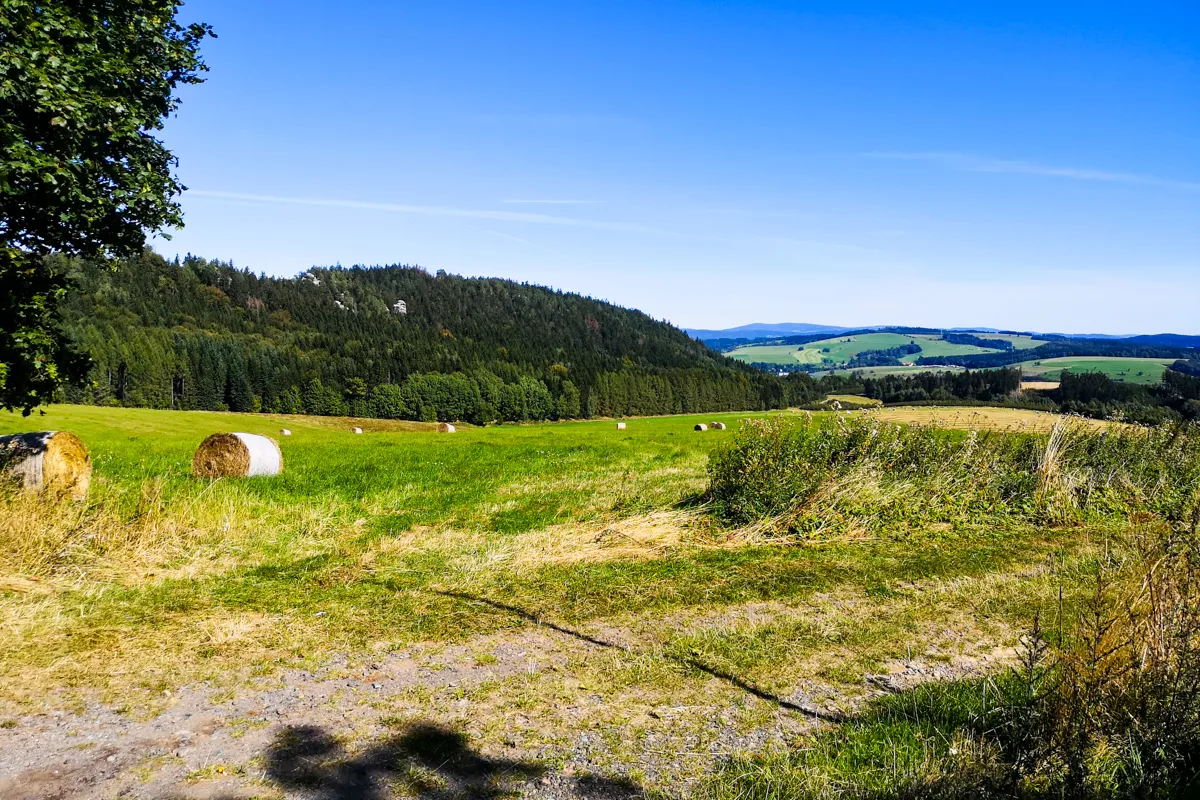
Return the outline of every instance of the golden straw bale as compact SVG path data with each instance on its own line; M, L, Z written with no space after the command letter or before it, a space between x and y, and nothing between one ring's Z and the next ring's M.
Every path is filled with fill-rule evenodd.
M25 489L45 492L52 495L82 500L89 490L91 477L91 463L87 448L79 438L68 432L52 431L9 435L0 437L0 469L11 478L20 482Z

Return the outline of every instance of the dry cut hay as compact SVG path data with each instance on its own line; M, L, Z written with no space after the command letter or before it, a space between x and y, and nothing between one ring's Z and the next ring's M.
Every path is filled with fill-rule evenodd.
M0 469L12 479L20 482L26 490L42 491L49 495L83 500L89 490L91 477L91 464L87 448L79 438L68 432L51 431L9 435L0 437Z
M438 424L437 428L437 432L442 433L455 433L456 431L455 426L452 424L443 422Z
M244 433L219 433L207 437L198 448L193 460L193 475L211 478L230 477L269 476L279 474L283 469L282 455L277 443L269 437Z
M626 428L626 423L622 422L618 422L616 425L617 430L625 430Z
M699 423L694 426L694 431L699 431L703 432L708 430L708 426L703 423Z
M709 424L710 428L714 430L726 430L726 425L721 422L713 422Z

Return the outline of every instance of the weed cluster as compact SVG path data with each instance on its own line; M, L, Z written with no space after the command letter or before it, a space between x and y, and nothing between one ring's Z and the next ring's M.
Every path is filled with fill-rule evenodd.
M728 519L764 518L778 530L811 532L817 514L853 513L879 521L965 520L999 513L1031 522L1062 522L1090 515L1120 517L1108 553L1096 564L1086 587L1070 586L1049 629L1037 618L1024 638L1018 665L1004 674L977 680L928 685L881 699L855 720L817 735L809 745L778 756L730 762L701 794L712 798L937 797L1097 798L1186 796L1200 788L1200 461L1196 431L1184 428L1089 430L1059 425L1046 435L955 436L941 431L837 420L825 425L747 424L733 445L713 456L710 475L714 507ZM915 508L897 501L902 489L925 503Z
M1173 426L1151 429L1115 428L1099 431L1064 421L1048 434L953 432L925 427L892 425L878 420L837 416L815 421L774 419L746 421L732 443L714 452L709 462L709 497L714 513L729 524L761 526L772 533L811 537L867 530L898 532L941 524L962 525L1014 522L1066 524L1086 518L1151 513L1170 522L1194 518L1200 505L1200 434L1195 427Z
M1111 558L1096 572L1090 593L1073 612L1064 612L1051 631L1036 622L1024 639L1020 662L1004 674L976 680L928 684L878 700L857 718L823 732L783 754L730 761L695 794L711 800L769 798L1045 798L1191 797L1200 787L1200 553L1194 533L1156 524L1136 530L1120 558Z

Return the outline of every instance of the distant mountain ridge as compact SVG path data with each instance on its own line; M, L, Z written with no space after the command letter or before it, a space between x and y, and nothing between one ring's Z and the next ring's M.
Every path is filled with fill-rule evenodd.
M765 338L822 333L837 335L846 331L860 329L856 328L805 323L753 323L722 330L684 328L685 332L694 338L703 340L714 339L736 339Z
M685 332L691 336L706 342L736 342L744 344L778 338L824 334L832 337L857 332L909 329L904 326L892 326L880 325L849 327L806 323L786 323L753 323L726 329L709 329L683 328ZM929 328L951 332L996 333L1020 333L1048 339L1094 339L1118 341L1133 344L1171 347L1200 348L1200 335L1191 335L1171 333L1120 335L1098 333L1072 334L1008 330L984 327Z

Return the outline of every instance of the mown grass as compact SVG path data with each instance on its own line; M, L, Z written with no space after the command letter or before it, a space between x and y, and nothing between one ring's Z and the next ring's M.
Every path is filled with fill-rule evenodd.
M121 662L121 652L195 627L197 620L249 630L244 638L294 651L294 639L331 634L330 647L366 634L367 623L342 624L369 608L366 618L431 635L455 628L454 614L439 616L449 601L395 595L459 568L473 575L491 555L512 557L526 545L521 535L567 525L594 527L650 509L670 507L702 491L706 452L727 433L691 431L697 419L736 421L736 415L630 421L624 432L605 422L460 430L452 435L383 424L361 436L349 432L349 421L55 406L45 417L0 419L5 430L66 429L78 433L91 448L95 467L93 491L86 505L51 506L35 498L5 494L0 511L0 584L4 623L12 633L0 645L5 672L14 682L31 662L59 671L67 683L102 681L106 671L92 672L96 661ZM278 477L208 482L189 475L192 451L207 434L225 429L276 435L284 452L285 472ZM309 614L285 626L274 616ZM254 636L266 626L279 635ZM285 425L294 435L277 437ZM241 614L257 615L252 626Z
M472 664L491 663L494 642L562 641L551 675L518 674L477 687L421 688L388 701L405 713L434 714L471 694L477 731L489 742L507 742L511 712L542 720L537 747L569 739L570 709L583 695L603 697L586 721L625 766L641 764L650 732L675 742L658 784L709 797L826 797L850 787L866 797L880 787L920 788L953 765L954 727L931 721L930 704L969 713L958 683L920 700L916 721L890 705L862 707L867 675L911 660L951 664L1010 647L1035 614L1077 607L1098 564L1117 550L1132 511L1166 508L1162 477L1119 446L1068 443L1050 482L1041 475L1047 437L917 430L918 447L894 432L890 450L868 435L840 448L861 414L714 415L608 422L469 428L448 436L414 423L380 423L355 436L346 420L57 407L44 418L0 420L6 430L65 429L78 433L92 449L97 476L86 504L50 505L36 497L7 494L0 498L0 699L15 714L38 704L69 705L96 698L150 713L179 685L203 679L225 686L290 665L318 666L343 653L358 662L395 649L436 655L440 647L466 642ZM777 424L810 427L827 434L800 458L767 465L741 487L765 491L744 519L717 518L709 456ZM231 429L275 435L281 426L293 430L282 442L286 473L273 479L203 481L188 475L192 450L208 433ZM709 723L723 709L738 731L773 726L809 693L827 711L856 720L794 743L787 755L737 755L707 779L720 727ZM1067 481L1087 451L1109 460L1115 501L1106 504L1106 485ZM809 489L820 501L789 520L808 520L799 529L762 525ZM1057 490L1078 498L1086 487L1085 514L1042 514ZM1007 504L1002 488L1049 489L1038 501ZM730 431L693 432L695 421L729 422ZM977 479L982 463L1003 465L1001 478ZM656 717L658 708L696 707L691 716ZM986 463L959 452L973 441L974 453L993 453ZM1130 505L1130 485L1148 502Z
M65 697L96 690L111 697L139 687L152 693L200 677L217 679L342 652L425 641L451 641L528 623L524 618L472 600L502 601L532 615L582 625L609 617L649 619L676 611L768 601L795 603L834 589L886 595L904 581L988 575L1080 541L1072 532L1050 535L1028 527L828 543L820 548L779 548L711 525L692 506L706 487L705 466L712 447L731 438L739 414L633 420L620 432L611 421L472 429L440 435L415 425L378 423L361 437L349 433L349 421L55 406L44 418L4 417L5 429L72 429L90 445L97 473L87 504L49 506L37 499L6 495L0 508L0 621L7 634L0 643L0 697L30 703L56 692ZM209 432L237 430L275 435L285 425L294 433L281 441L286 469L281 477L207 482L188 475L192 450ZM729 432L695 433L694 422L718 419L732 424Z
M1049 433L1063 417L1053 413L1025 409L990 407L922 406L912 407L899 406L872 410L869 415L874 419L890 422L931 426L945 429L1006 432L1011 433ZM1074 424L1099 431L1115 427L1117 423L1086 418L1074 418Z

